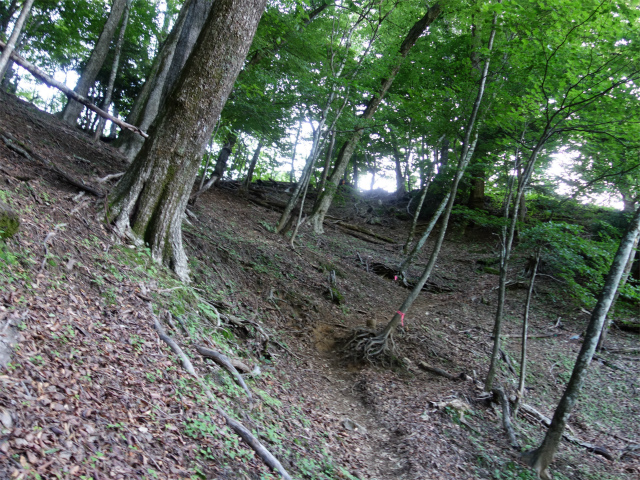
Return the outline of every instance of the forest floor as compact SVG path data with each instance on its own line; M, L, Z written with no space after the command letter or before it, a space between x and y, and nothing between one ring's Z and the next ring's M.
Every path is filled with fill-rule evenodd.
M215 409L220 406L250 429L296 479L534 479L509 443L502 428L500 409L481 391L487 369L497 294L497 237L487 230L454 222L428 287L407 314L396 340L402 365L371 364L352 361L340 347L356 326L385 324L409 292L400 283L372 272L374 264L398 265L409 222L400 219L403 209L389 196L363 196L344 189L321 237L303 228L293 250L286 239L272 232L280 213L264 207L265 201L283 200L283 195L265 187L246 198L230 190L215 189L200 197L183 229L194 283L186 286L150 259L147 251L119 241L103 219L104 201L69 183L72 177L104 193L115 183L99 179L127 168L118 151L102 143L93 144L85 135L13 97L0 94L0 199L21 215L20 232L0 248L0 478L160 478L263 479L278 478L229 427ZM640 364L636 353L601 353L594 362L569 427L575 437L608 450L610 459L564 441L552 467L557 479L640 479ZM550 417L570 375L588 316L551 277L541 276L533 303L526 403ZM511 394L515 391L524 288L508 290L504 350L514 369L502 360L498 382ZM250 372L244 375L253 400L221 369L198 354L196 345L214 349L244 363ZM522 412L515 424L522 450L538 445L545 430L536 418ZM185 372L177 356L159 339L153 320L157 319L191 359L203 381L199 382ZM638 347L638 336L613 329L609 342L612 352ZM393 243L349 231L334 222L338 218L392 239ZM420 362L472 379L454 381L419 369ZM341 300L331 301L328 276L333 270ZM427 247L409 274L418 276L430 252ZM515 258L511 279L516 280L527 258Z

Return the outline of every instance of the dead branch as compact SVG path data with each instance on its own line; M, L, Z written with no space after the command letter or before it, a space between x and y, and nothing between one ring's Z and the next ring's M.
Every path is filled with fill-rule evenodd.
M53 78L43 72L15 52L11 52L11 59L33 75L35 77L42 81L49 86L59 89L68 97L82 104L100 116L106 118L122 128L129 130L140 135L144 138L148 138L148 135L139 128L122 121L96 106L84 97L79 95L62 83L57 81ZM0 48L4 49L7 45L0 40Z
M434 374L442 376L450 380L454 381L467 380L469 377L464 373L459 374L461 375L456 376L438 368L430 366L423 361L419 361L417 364L419 368Z
M233 377L236 383L246 391L250 402L253 402L251 391L240 374L227 356L213 350L200 346L196 346L196 350L203 356L212 360L217 364L226 369Z
M68 183L99 198L103 198L105 194L87 185L72 177L54 164L54 163L44 157L41 156L7 132L0 132L0 136L7 146L7 147L31 161L36 161L41 163L48 169L59 176Z
M570 442L587 449L587 450L604 457L611 461L615 461L615 457L610 453L606 447L601 446L585 442L570 434L565 432L563 434L563 438ZM520 409L532 416L537 420L548 428L551 423L551 419L542 414L534 408L526 404L520 404Z
M125 172L121 172L119 173L111 174L107 175L104 177L97 179L97 183L104 183L111 180L118 179L123 176Z
M497 397L499 401L502 406L503 426L507 434L510 444L513 448L520 449L520 446L516 438L515 432L512 425L511 421L511 417L508 399L504 391L501 387L493 388L493 393L495 397Z

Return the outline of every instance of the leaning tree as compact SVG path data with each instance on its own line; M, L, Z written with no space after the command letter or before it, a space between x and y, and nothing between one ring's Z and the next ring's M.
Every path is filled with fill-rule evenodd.
M150 247L152 259L169 265L181 279L188 281L189 277L186 255L183 248L181 224L191 188L198 170L204 150L244 61L267 0L216 0L193 50L174 89L164 105L142 149L108 198L108 217L115 225L117 232Z

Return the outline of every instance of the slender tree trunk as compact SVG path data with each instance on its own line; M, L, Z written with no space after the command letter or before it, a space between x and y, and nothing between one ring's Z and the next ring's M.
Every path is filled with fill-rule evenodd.
M318 192L322 192L324 190L329 171L330 171L331 161L333 155L333 151L335 146L336 132L332 130L330 134L330 139L328 147L325 158L325 161L323 169L321 178L317 190Z
M103 65L109 50L110 44L127 4L127 0L113 0L111 10L100 36L85 66L74 90L79 96L86 96L93 85L98 74ZM75 125L84 106L70 98L63 111L62 116L63 121L71 125Z
M435 244L428 263L422 275L409 295L396 313L378 336L382 338L388 338L395 330L400 322L422 290L429 278L437 260L441 247L443 243L452 209L455 202L455 196L461 179L477 142L477 130L475 136L471 144L463 144L463 150L456 173L453 180L446 205L439 234ZM475 117L473 117L474 122L469 124L472 129L475 122ZM468 134L464 141L469 142ZM484 88L481 88L481 92L484 93Z
M428 263L421 277L412 291L396 313L381 332L377 336L377 341L383 340L385 346L387 340L393 333L419 294L429 278L437 260L446 232L451 212L453 208L459 183L474 152L477 143L479 128L476 123L486 86L490 61L490 57L486 57L481 75L478 90L466 127L458 167L454 176L442 222L440 231ZM487 47L490 53L493 49L496 30L497 15L494 15L492 28Z
M536 251L535 263L533 269L524 309L521 346L521 354L519 383L515 406L514 407L514 419L517 417L518 407L524 396L526 373L527 342L530 306L534 289L534 285L541 256L541 248Z
M214 170L211 176L200 190L191 196L190 201L191 204L195 204L195 202L199 196L208 190L220 180L224 174L230 156L237 141L237 135L233 132L228 134L227 139L218 156Z
M11 55L21 34L23 26L29 14L34 1L35 0L26 0L24 4L21 12L15 24L12 32L7 42L6 46L3 50L0 56L0 81L4 77L10 60Z
M408 253L409 247L412 242L414 238L418 220L431 182L431 176L432 170L431 165L425 177L424 181L425 180L419 200L416 209L407 239L403 248L403 252L405 255ZM429 236L430 230L427 234L427 238ZM440 217L437 214L433 217ZM423 245L426 240L424 237ZM444 205L447 202L443 202ZM432 225L431 229L434 227ZM435 222L432 223L435 225Z
M255 167L259 158L260 152L263 146L263 142L264 141L260 140L250 163L247 175L242 185L242 189L244 192L248 192L250 184L251 184Z
M500 340L506 294L506 286L509 262L512 247L516 232L516 228L518 220L518 211L525 188L529 180L537 159L538 154L546 142L549 132L545 131L531 153L525 169L519 180L508 231L503 230L500 264L500 272L498 292L498 302L493 332L494 342L490 363L489 371L485 383L485 391L491 392L497 369L497 364L499 357L501 338ZM508 219L508 211L511 203L507 201L505 219Z
M126 29L128 24L129 14L132 0L127 0L127 4L123 16L118 38L115 49L113 62L107 87L104 99L102 103L101 108L108 111L111 100L119 66L121 53L124 42ZM99 117L98 124L94 136L94 141L98 141L102 135L106 121L105 117Z
M181 226L190 191L201 162L203 152L244 61L267 0L216 0L190 58L185 67L176 87L170 95L153 127L149 138L127 171L108 198L108 215L119 232L150 246L152 259L169 265L181 279L188 281L189 275L186 255L183 248Z
M290 181L292 184L295 180L295 162L296 152L298 144L301 131L302 123L302 119L300 119L299 122L298 128L294 145L291 160Z
M621 290L626 284L634 262L636 251L640 237L640 233L634 240L633 246L626 264L620 284L620 286L615 295L610 308L611 313L613 311ZM597 347L598 351L602 350L605 346L606 341L611 322L610 316L608 316L605 321Z
M323 233L323 225L324 218L331 204L341 177L342 177L357 146L364 133L364 129L358 126L340 149L334 169L327 181L327 186L323 192L319 193L310 220L316 233ZM396 62L388 77L384 79L380 88L376 95L370 99L362 116L363 121L372 119L402 66L406 57L417 40L439 15L441 11L441 5L436 2L419 21L415 23L402 43Z
M582 346L577 358L573 371L564 393L556 409L550 426L541 445L537 449L524 454L523 458L537 473L541 478L546 480L551 478L547 471L558 449L564 430L572 409L577 400L591 362L607 315L633 247L636 238L640 232L640 208L638 208L625 234L620 243L601 293L589 321Z

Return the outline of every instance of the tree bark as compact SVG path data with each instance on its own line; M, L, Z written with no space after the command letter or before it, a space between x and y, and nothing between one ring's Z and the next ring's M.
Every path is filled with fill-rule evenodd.
M625 286L633 265L639 240L640 240L640 233L635 239L621 279L620 286L615 295L609 311L613 311L620 293L620 289ZM608 316L603 327L597 347L597 351L601 351L605 346L611 321L610 316Z
M120 233L149 245L153 259L170 266L183 281L189 281L187 260L182 243L182 218L206 143L210 137L243 63L265 6L266 0L216 0L194 49L175 88L168 99L153 127L149 138L108 199L108 216Z
M126 0L113 0L111 10L100 36L85 66L74 90L80 96L86 97L90 89L94 84L97 76L105 60L108 53L111 41L119 24L128 1ZM63 111L62 116L63 121L71 125L75 125L84 106L70 98Z
M405 255L408 253L409 247L412 242L414 238L418 220L426 197L428 192L429 186L431 182L431 178L432 168L430 168L424 179L424 183L416 209L407 239L403 248L403 252ZM431 230L433 227L431 225ZM426 241L426 238L423 240Z
M514 420L517 415L518 408L524 395L526 372L527 345L530 305L534 289L534 285L541 256L541 251L539 248L536 253L535 261L526 300L524 310L522 331L521 348L521 354L519 382L515 406L514 409Z
M550 426L541 445L535 450L526 453L523 458L537 473L543 479L550 479L547 470L556 453L572 409L577 400L595 351L604 322L619 284L632 249L634 242L640 231L640 208L638 208L618 248L608 275L596 305L592 312L581 349L579 353L569 382L555 412Z
M134 123L144 130L148 129L155 120L165 100L172 91L202 29L209 12L215 0L192 0L185 4L167 41L160 54L160 64L156 74L152 80L151 87L142 105L138 108L139 114ZM127 158L133 159L140 150L144 141L138 137L129 135L121 143L120 148Z
M132 0L127 0L126 8L125 9L114 54L114 58L107 87L102 105L101 106L102 109L108 111L111 100L119 66L121 53L124 42L125 34L128 23L130 9ZM94 136L94 141L99 140L103 132L106 121L105 117L99 117L98 124Z
M34 1L35 0L26 0L24 4L21 12L15 24L12 32L2 53L0 56L0 81L4 77L10 60L11 54L15 48L15 46L21 34L23 26L29 14Z
M295 162L296 152L298 144L301 131L302 123L302 118L300 118L296 135L296 137L291 158L290 183L291 182L292 184L295 180Z
M327 181L327 187L319 195L314 206L310 221L316 233L323 233L323 225L324 218L332 202L340 180L358 144L364 133L364 128L358 126L340 149L334 169ZM439 15L441 11L441 5L436 2L421 19L414 24L401 45L397 59L388 77L384 79L378 93L370 99L361 117L364 121L373 118L383 99L392 85L406 57L417 40Z

